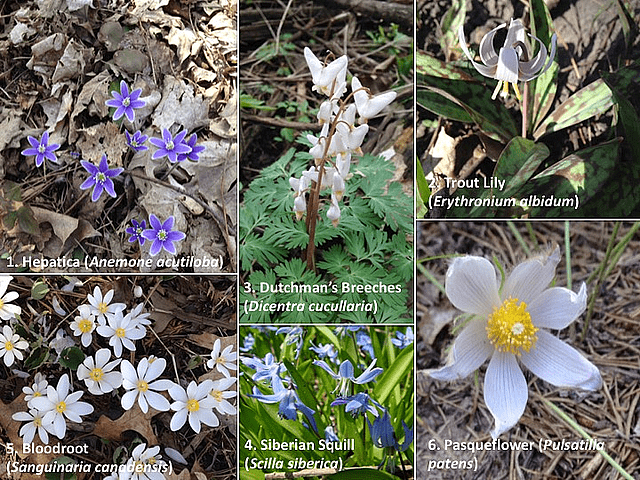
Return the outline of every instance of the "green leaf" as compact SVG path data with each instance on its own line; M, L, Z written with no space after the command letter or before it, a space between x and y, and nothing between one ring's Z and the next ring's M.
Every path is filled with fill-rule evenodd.
M416 55L416 68L418 84L424 83L423 77L427 76L443 78L447 78L453 80L461 80L473 82L477 82L472 72L457 66L452 62L446 62L436 58L426 53L418 52Z
M413 366L413 348L409 347L402 350L393 363L377 378L377 382L374 388L374 397L379 403L384 404L394 388L403 384L406 378L412 378Z
M439 39L441 47L447 57L450 58L450 49L458 43L458 34L457 34L459 27L463 25L466 11L466 0L453 0L452 5L445 14L442 19L441 26L442 34Z
M544 135L560 130L579 123L598 114L606 112L613 104L612 92L602 79L598 79L589 85L583 88L571 96L553 111L536 129L533 134L534 139L538 139Z
M33 350L27 359L26 359L24 364L27 369L32 370L40 366L47 360L49 355L49 351L47 347L43 346L39 346Z
M31 208L26 205L24 205L18 209L16 213L19 226L22 231L29 234L34 235L40 235L39 225Z
M494 172L494 177L507 180L505 188L502 192L497 192L497 196L502 197L508 197L528 181L540 165L549 155L549 149L543 143L536 143L530 140L519 137L514 137L507 145L498 159Z
M85 358L84 352L77 347L70 347L63 350L60 356L59 362L63 367L68 368L75 371Z
M619 139L614 140L597 146L584 149L573 154L561 160L534 177L519 191L519 198L532 196L544 201L542 196L559 201L570 200L574 203L570 205L533 206L529 212L531 216L546 216L550 217L565 216L581 216L585 215L580 209L576 209L575 201L578 200L578 207L583 205L592 198L602 198L598 194L612 174L618 155Z
M52 472L45 473L45 478L48 480L76 480L77 476L75 473L69 472L58 473ZM66 456L62 456L55 459L50 462L52 464L69 465L77 463L71 458Z
M41 280L37 280L32 286L31 291L31 297L35 300L40 300L45 297L48 292L49 292L49 288L47 284Z

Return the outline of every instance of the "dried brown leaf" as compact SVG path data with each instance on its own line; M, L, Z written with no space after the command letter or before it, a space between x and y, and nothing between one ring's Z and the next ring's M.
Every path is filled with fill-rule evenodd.
M155 445L159 443L151 425L152 418L157 414L162 413L150 407L148 412L145 415L135 403L132 408L124 413L121 417L116 420L112 420L103 414L96 423L93 434L99 437L105 438L112 441L122 441L122 434L128 430L134 430L145 438L148 444Z

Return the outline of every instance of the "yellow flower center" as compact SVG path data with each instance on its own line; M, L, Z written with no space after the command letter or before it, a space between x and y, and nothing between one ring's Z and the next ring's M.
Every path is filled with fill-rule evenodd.
M116 336L120 338L124 338L126 335L125 329L121 328L117 328L115 332Z
M191 399L187 401L187 410L190 412L197 412L199 409L199 403L198 401L194 399Z
M527 352L534 346L537 339L536 333L538 330L532 323L530 314L526 310L527 306L525 302L518 303L518 299L509 298L499 307L494 309L494 312L489 316L486 328L489 340L496 349L501 352L508 352L519 356L523 350Z
M11 341L6 341L4 345L4 348L8 351L12 350L14 347L14 346Z
M4 305L4 302L1 298L0 300L0 309L2 309Z
M210 394L216 401L220 402L223 400L222 391L218 390L212 390L210 393Z
M104 373L102 369L100 368L95 368L91 370L90 374L90 378L97 382L101 381L104 377Z
M63 400L56 405L56 411L59 413L63 413L66 409L66 404Z
M34 397L38 397L42 396L41 392L37 391L34 391L33 396Z
M34 425L39 428L40 427L42 426L42 419L38 417L35 417L33 420Z
M98 309L101 314L105 314L106 313L108 309L108 305L106 303L102 302L100 302L98 306Z
M89 319L83 318L78 322L78 326L79 330L83 333L88 333L92 330L93 324Z
M139 380L137 384L137 390L138 390L142 392L146 392L148 390L149 386L147 382L143 380Z

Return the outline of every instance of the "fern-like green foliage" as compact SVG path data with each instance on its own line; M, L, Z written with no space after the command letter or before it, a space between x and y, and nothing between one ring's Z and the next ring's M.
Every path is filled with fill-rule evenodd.
M325 216L330 202L322 199L316 231L317 272L309 271L302 259L309 240L304 220L296 221L293 212L293 193L289 183L290 176L299 177L311 162L310 154L290 149L283 157L262 171L245 192L240 217L240 257L243 287L241 291L241 322L255 324L275 321L288 323L313 322L323 323L335 321L360 323L381 322L406 322L410 317L409 290L413 276L413 247L409 240L413 237L412 198L404 193L400 184L392 181L394 166L382 157L364 155L352 167L353 177L346 182L346 191L341 207L340 223L335 228ZM304 291L288 288L283 291L274 291L271 286L305 285Z

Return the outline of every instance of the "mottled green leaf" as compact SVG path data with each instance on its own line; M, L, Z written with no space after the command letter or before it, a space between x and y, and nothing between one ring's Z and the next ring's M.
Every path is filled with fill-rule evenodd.
M417 104L434 113L445 118L466 123L472 123L473 119L469 115L463 107L435 92L430 90L430 89L418 87L416 90L416 100Z
M619 140L615 139L597 146L584 149L566 157L545 170L526 183L518 193L520 200L525 199L529 202L525 210L531 217L546 216L550 217L567 216L584 216L584 212L575 208L586 204L590 199L602 197L598 194L611 176L615 166L618 155ZM531 203L536 200L543 202L552 202L536 206ZM557 205L564 201L565 205Z
M47 347L43 346L39 346L32 351L29 356L25 361L24 365L27 369L32 370L38 367L44 363L47 359L49 355L49 351Z
M417 201L418 205L417 206L422 210L422 214L418 216L421 218L426 212L426 206L428 203L431 192L419 158L416 157L416 180L418 195Z
M598 114L606 112L613 105L613 100L611 91L601 78L588 85L571 96L555 109L539 126L534 132L533 136L535 140L546 134L560 130L579 123Z
M39 225L31 208L26 205L22 205L16 212L18 223L21 230L26 233L33 235L40 235Z
M433 96L419 94L423 89L420 89L417 95L418 104L437 114L451 119L460 120L460 110L453 111L451 103L463 109L485 134L498 141L507 141L518 134L514 118L507 108L500 102L491 100L491 92L484 84L425 76L426 90L439 95L450 102L444 107L442 102L435 101Z
M618 111L621 122L625 132L625 139L631 150L634 158L640 161L640 120L636 111L632 103L605 77L604 80L611 89L615 102L618 106ZM640 163L636 162L632 168L637 174L640 167Z
M46 296L49 291L49 287L44 281L38 280L32 285L31 292L31 297L35 300L40 300Z
M427 76L447 78L454 80L461 80L474 81L473 76L463 69L459 68L452 63L443 61L425 53L418 52L416 55L416 71L418 79L418 85L424 83L421 76Z
M498 159L494 172L494 177L501 179L505 179L507 182L503 191L498 193L498 197L507 197L515 192L531 178L540 165L549 155L549 149L543 143L536 143L530 140L520 137L514 137L507 145Z
M529 94L528 103L529 107L528 120L528 131L534 131L544 117L549 111L555 98L557 86L558 65L555 61L547 71L532 81L528 82ZM531 0L531 34L538 37L547 48L547 53L550 54L551 38L555 30L549 10L543 0ZM533 41L534 46L538 43Z
M464 22L466 10L466 0L453 0L452 5L443 16L441 24L442 35L440 37L440 45L447 58L451 58L450 55L451 48L458 43L458 29Z

